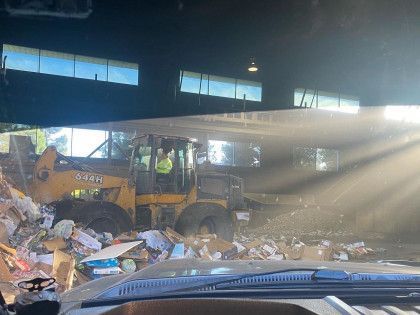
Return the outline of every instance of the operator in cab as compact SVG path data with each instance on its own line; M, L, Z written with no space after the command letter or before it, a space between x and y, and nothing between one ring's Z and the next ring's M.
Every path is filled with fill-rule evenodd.
M162 148L162 153L159 157L158 155L158 162L156 166L156 173L159 174L168 174L171 172L172 168L173 165L171 160L168 155L171 151L170 149L164 148L163 150Z
M169 190L171 180L170 176L173 165L172 161L169 156L173 148L164 146L158 151L161 151L159 155L159 152L157 157L156 172L156 183L160 188L161 192L168 192Z

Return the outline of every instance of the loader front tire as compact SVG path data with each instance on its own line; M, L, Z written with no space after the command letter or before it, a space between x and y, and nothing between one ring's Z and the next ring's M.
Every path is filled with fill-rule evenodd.
M56 216L55 220L56 222L63 219L73 220L75 223L82 222L86 228L91 228L96 232L107 232L112 233L114 237L119 235L120 233L132 230L133 225L129 216L125 210L113 203L102 201L87 201L63 200L54 204L56 211Z
M228 211L220 205L208 203L197 203L187 207L180 216L176 224L175 228L177 232L185 236L189 236L199 234L215 234L220 238L224 239L227 241L233 241L233 226L232 219Z

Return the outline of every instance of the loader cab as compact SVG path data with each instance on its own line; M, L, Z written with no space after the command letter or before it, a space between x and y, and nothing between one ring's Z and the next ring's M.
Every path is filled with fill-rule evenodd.
M140 136L133 139L133 148L130 166L130 173L136 186L136 194L187 194L195 184L195 166L194 151L197 146L192 139L180 137L163 136L154 134ZM169 159L170 162L165 164L166 169L162 173L159 162L163 159Z

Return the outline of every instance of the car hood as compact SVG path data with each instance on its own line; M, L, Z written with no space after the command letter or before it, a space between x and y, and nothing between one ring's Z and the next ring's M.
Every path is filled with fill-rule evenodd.
M262 273L284 269L297 268L301 269L308 268L319 268L323 267L336 270L344 270L353 273L357 272L372 273L391 273L420 274L420 268L386 263L362 263L344 262L288 260L280 261L209 261L198 259L178 259L174 260L169 260L152 265L132 274L124 274L113 276L109 276L86 283L61 295L63 302L70 302L81 301L92 298L105 290L117 285L131 280L161 278L184 276L236 274Z

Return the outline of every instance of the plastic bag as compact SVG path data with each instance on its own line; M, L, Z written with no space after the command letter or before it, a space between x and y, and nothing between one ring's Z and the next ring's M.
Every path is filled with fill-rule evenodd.
M132 259L123 259L121 263L121 269L128 273L137 271L136 270L136 264L134 260Z
M54 235L57 237L63 237L64 239L68 239L71 235L73 231L73 229L75 225L74 221L70 220L60 220L54 227Z
M24 196L23 197L18 194L17 191L12 190L12 196L15 206L21 213L27 217L29 221L33 222L37 220L42 216L38 206L34 203L30 197Z

